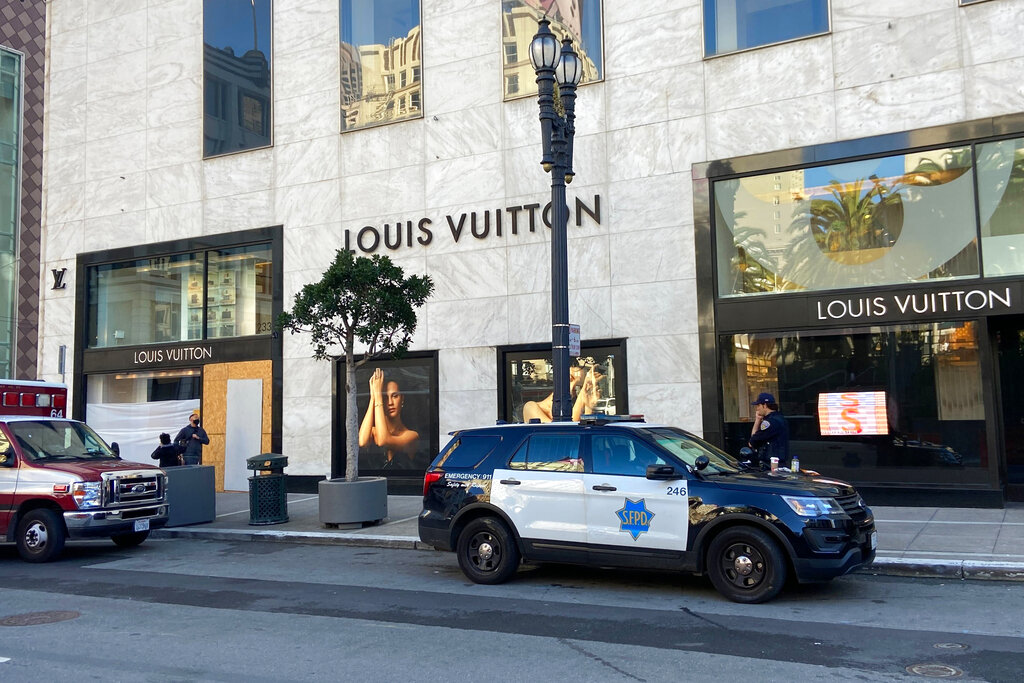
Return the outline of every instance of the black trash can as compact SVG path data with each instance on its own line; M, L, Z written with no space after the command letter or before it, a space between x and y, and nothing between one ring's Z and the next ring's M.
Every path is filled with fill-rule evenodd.
M247 468L254 471L254 475L249 478L250 525L266 525L283 523L288 521L286 484L283 470L287 463L287 457L279 454L266 453L247 458Z

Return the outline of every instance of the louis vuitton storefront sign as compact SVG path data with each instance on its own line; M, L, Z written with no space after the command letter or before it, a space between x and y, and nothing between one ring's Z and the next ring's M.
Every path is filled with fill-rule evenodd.
M1019 299L1019 285L1005 286L961 288L909 293L905 290L890 293L859 296L823 297L812 300L812 317L815 322L851 322L908 320L939 315L944 316L982 315L1010 313L1020 308Z

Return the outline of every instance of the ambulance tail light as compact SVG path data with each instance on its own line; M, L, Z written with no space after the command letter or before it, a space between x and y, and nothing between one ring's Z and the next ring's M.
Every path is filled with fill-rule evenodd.
M66 394L53 394L53 408L60 410L64 410L66 407Z
M51 401L52 396L49 394L41 393L36 395L36 399L35 404L36 407L50 407Z
M423 496L426 497L432 484L441 480L444 476L444 472L438 471L432 471L425 474L423 488Z
M20 407L35 407L36 394L32 393L22 393L20 397Z

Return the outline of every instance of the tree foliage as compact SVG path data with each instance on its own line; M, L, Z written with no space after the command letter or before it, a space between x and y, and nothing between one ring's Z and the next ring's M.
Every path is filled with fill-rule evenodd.
M357 437L355 368L372 359L387 355L398 356L406 351L417 324L417 309L425 303L433 291L433 282L429 276L405 276L403 270L386 255L356 256L352 252L339 248L334 260L318 281L304 285L296 297L292 310L283 312L276 321L279 330L310 333L314 359L341 360L345 364L347 480L357 479L358 441ZM355 361L357 342L362 348L362 357Z

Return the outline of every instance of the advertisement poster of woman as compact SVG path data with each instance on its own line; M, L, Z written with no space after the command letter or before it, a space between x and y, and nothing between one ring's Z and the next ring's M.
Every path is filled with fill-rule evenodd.
M395 365L381 363L357 369L356 375L359 391L357 399L360 416L359 437L360 468L368 471L385 470L424 470L432 457L429 435L433 422L430 418L430 377L428 368L405 364Z

